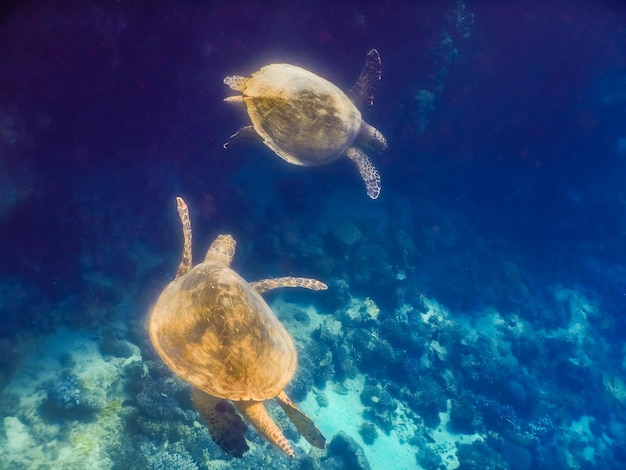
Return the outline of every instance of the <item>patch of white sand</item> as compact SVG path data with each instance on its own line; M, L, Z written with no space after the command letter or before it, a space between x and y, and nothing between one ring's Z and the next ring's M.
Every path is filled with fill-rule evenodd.
M312 418L329 441L338 432L343 431L354 439L362 448L373 470L385 469L390 470L419 469L416 458L420 449L408 443L409 439L415 435L418 428L415 421L415 416L406 405L399 401L395 414L393 430L387 435L379 430L378 436L372 445L365 445L358 431L359 427L365 420L362 414L365 408L360 399L366 376L360 375L355 379L345 381L343 385L337 387L330 381L322 392L326 397L329 406L322 407L317 403L316 392L309 393L305 401L297 405ZM311 334L323 324L331 331L335 322L342 325L331 316L318 313L314 307L288 302L278 296L272 303L272 309L286 326L299 347L311 339ZM435 430L426 431L435 442L426 444L439 454L447 469L453 470L459 467L456 451L459 444L469 444L484 437L478 434L468 435L450 433L446 428L449 421L450 401L448 401L448 410L444 413L440 413L441 422ZM421 315L424 322L428 322L430 317L437 316L440 321L452 324L448 312L435 301L424 298L427 311ZM294 312L306 313L310 321L306 324L296 321ZM311 447L302 439L301 444L306 450ZM494 325L499 324L496 317L488 320ZM438 345L432 345L436 350ZM444 353L440 348L439 353Z
M285 326L293 337L298 346L302 346L311 339L312 333L320 327L325 320L332 319L332 316L319 314L313 306L303 306L302 304L286 301L281 295L271 302L271 309ZM305 314L310 321L306 324L295 319L296 313Z
M364 387L365 377L360 375L355 379L346 381L340 393L334 389L330 381L323 392L328 400L328 407L320 407L313 393L309 393L306 400L299 405L304 412L313 419L324 435L330 440L336 434L343 431L355 440L363 449L372 469L403 470L416 468L416 457L417 449L406 442L414 434L416 427L413 422L406 418L402 403L398 408L393 429L388 436L381 431L372 445L365 445L358 431L359 427L364 421L362 414L364 408L360 399L360 394Z
M6 417L4 420L4 427L7 438L7 446L10 452L20 452L34 446L34 442L29 433L28 432L28 428L16 417Z
M604 433L600 437L596 438L591 429L592 424L595 419L593 416L583 415L577 420L572 421L570 427L571 432L569 438L578 445L567 446L566 457L569 462L576 462L580 460L581 456L585 460L595 463L602 460L610 451L613 440ZM570 447L579 451L575 453L568 449ZM585 444L581 451L580 443Z

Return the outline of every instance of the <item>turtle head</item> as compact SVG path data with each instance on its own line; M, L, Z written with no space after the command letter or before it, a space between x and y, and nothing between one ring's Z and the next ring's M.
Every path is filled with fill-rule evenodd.
M387 147L387 143L386 139L381 132L372 126L363 121L360 128L358 139L361 143L369 148L373 149L380 152L384 151Z
M213 241L206 254L204 262L214 262L224 266L230 266L233 257L235 252L236 242L230 234L221 234Z

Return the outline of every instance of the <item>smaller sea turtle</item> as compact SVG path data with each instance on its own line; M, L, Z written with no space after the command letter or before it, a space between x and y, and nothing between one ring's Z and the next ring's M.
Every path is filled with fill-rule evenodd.
M183 256L175 279L164 288L150 314L149 331L152 342L158 354L174 373L192 385L192 399L216 443L229 454L240 457L248 448L244 435L246 427L236 410L242 415L267 439L291 457L295 456L292 447L267 412L263 402L274 398L301 434L315 447L325 448L325 438L310 419L295 406L284 391L296 369L297 355L292 338L260 295L267 290L279 287L302 287L314 290L325 290L327 286L316 279L285 277L248 283L230 267L235 250L235 241L231 235L219 235L211 245L202 263L192 267L192 231L187 207L182 198L177 198L178 211L183 226L184 240Z
M288 64L271 64L263 67L249 77L229 76L224 79L224 83L243 94L226 98L227 103L244 103L252 124L238 130L223 147L236 140L258 138L279 156L288 162L297 165L312 166L327 163L345 155L355 163L366 185L367 194L374 200L380 195L380 176L369 158L358 146L365 146L382 152L387 146L384 136L376 129L364 121L357 106L371 106L373 102L373 91L381 76L381 63L378 51L373 49L368 53L366 63L355 85L347 95L331 82L303 68Z

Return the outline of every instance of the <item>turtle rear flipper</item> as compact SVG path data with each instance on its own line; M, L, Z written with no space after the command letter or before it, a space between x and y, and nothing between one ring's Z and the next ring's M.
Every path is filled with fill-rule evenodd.
M253 126L244 126L236 131L233 135L230 136L228 142L223 144L223 148L228 149L234 144L236 145L241 143L252 142L261 142L261 144L263 140L255 130Z
M375 48L368 52L365 65L357 81L352 89L346 94L358 108L362 106L368 107L373 105L373 92L381 77L381 62L379 53Z
M266 279L249 283L251 287L257 291L260 294L272 289L284 287L295 287L304 288L312 290L327 290L327 285L322 282L315 279L308 278L288 277L279 277L281 278Z
M241 457L249 448L244 436L247 427L231 403L225 400L211 396L193 387L192 392L192 400L215 443L228 454L235 457Z
M275 398L285 413L295 426L299 433L313 446L321 449L325 449L326 440L319 429L315 425L313 421L300 410L296 406L283 391Z
M245 88L246 82L250 79L242 76L235 75L233 76L228 76L224 78L223 82L227 85L233 90L237 91L241 91Z
M247 401L243 400L235 402L236 407L258 431L262 435L269 441L291 458L295 458L295 452L281 431L269 415L262 401Z
M362 151L356 147L351 147L347 150L346 154L356 165L366 186L366 190L369 197L375 200L379 196L381 189L381 182L380 175L367 155Z

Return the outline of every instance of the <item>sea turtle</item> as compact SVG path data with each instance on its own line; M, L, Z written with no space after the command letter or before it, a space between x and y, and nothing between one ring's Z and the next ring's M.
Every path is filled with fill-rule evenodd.
M248 283L230 267L235 249L235 241L231 235L219 235L210 246L202 263L192 267L191 225L187 206L182 198L177 198L177 207L183 227L184 245L182 260L174 280L164 288L151 312L149 320L149 335L158 354L174 373L192 385L192 399L216 443L230 454L240 457L248 448L244 435L246 427L236 410L248 420L263 436L292 458L295 454L291 446L267 412L263 402L270 399L276 400L301 434L315 447L325 448L325 438L310 419L295 406L284 391L296 369L297 355L292 338L260 295L267 290L279 287L302 287L314 290L325 290L328 286L315 279L284 277Z
M288 64L276 64L266 65L249 77L227 76L223 82L233 90L240 91L242 95L227 97L225 101L231 103L244 103L252 124L238 130L223 147L228 147L231 142L241 139L258 138L279 156L291 164L308 166L321 165L345 155L355 163L366 185L367 194L374 200L380 195L380 176L369 158L358 146L365 146L382 152L387 146L386 139L378 130L363 121L358 106L371 106L373 102L373 91L381 76L381 63L378 51L373 48L367 55L366 63L354 87L346 94L332 83L309 71L297 66Z

